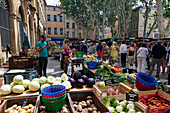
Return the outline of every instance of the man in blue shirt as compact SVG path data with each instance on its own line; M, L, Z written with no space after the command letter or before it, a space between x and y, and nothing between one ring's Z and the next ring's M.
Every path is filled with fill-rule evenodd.
M47 76L46 75L46 71L48 60L48 56L47 51L48 45L46 41L45 42L46 38L45 35L41 35L40 40L38 43L37 41L36 48L39 53L39 75L42 76L42 71L43 69L43 73L46 78Z

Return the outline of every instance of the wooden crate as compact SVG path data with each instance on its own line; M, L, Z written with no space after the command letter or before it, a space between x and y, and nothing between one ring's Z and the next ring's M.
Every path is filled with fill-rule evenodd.
M36 112L35 113L40 113L40 106L45 104L43 104L42 99L41 99L42 97L41 96L38 96L38 99L37 99L38 101L36 102L36 109L35 110ZM69 97L67 95L66 102L69 107L69 111L70 111L70 113L75 113L75 111L73 105L70 102L71 99L68 99ZM67 94L68 95L68 94Z
M96 94L92 91L76 91L72 92L69 92L68 94L68 98L71 100L69 100L71 104L72 105L73 105L73 101L78 101L87 100L87 99L88 96L92 96L92 99L96 108L102 113L108 113L109 111L107 108L102 102Z
M115 89L119 89L120 95L123 94L130 92L132 90L129 86L122 83L119 83L118 86L115 86L111 87L113 86L100 87L96 85L98 84L94 85L93 84L94 91L97 95L97 96L101 97L100 98L108 96L107 95L107 89L109 88L113 88L115 91ZM113 98L115 96L114 94Z
M108 96L106 96L110 98L110 100L111 100L115 98L117 100L121 101L126 100L126 94L122 94L122 95ZM144 113L144 110L140 107L143 107L139 104L141 103L135 102L134 101L135 108L141 112ZM107 97L102 97L101 100L105 98Z
M170 100L170 95L162 91L158 90L148 90L150 91L145 91L135 92L137 93L139 98L142 96L148 95L157 94ZM148 107L142 103L140 101L138 104L137 102L137 107L141 109L143 111L145 112L143 113L145 113L149 112L147 111Z
M29 90L25 90L24 92L20 94L16 94L12 93L8 95L0 95L0 100L6 99L17 98L21 98L31 96L38 96L39 95L39 91L33 92L32 92ZM1 113L1 112L0 111L0 113Z
M25 98L20 98L14 99L4 100L3 102L0 106L0 113L5 113L5 110L9 108L10 106L11 108L14 104L21 105L22 106L25 101L27 101L26 105L31 104L34 106L35 106L34 113L36 113L35 109L36 111L36 101L38 101L38 98L36 97L23 97Z

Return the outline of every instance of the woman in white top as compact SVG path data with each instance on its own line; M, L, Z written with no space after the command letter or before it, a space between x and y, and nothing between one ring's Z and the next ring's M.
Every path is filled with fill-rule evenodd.
M148 54L148 49L146 48L146 44L142 44L142 46L138 49L137 54L137 72L144 72L145 74L145 68L146 58Z
M120 48L119 54L121 55L121 61L122 67L126 67L126 61L127 49L127 45L124 43L126 43L125 40L123 40L121 45Z

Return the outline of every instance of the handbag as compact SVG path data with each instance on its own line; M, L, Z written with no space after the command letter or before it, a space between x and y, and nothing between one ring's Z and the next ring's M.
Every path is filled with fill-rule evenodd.
M99 50L98 49L97 55L100 57L104 56L103 55L103 53Z

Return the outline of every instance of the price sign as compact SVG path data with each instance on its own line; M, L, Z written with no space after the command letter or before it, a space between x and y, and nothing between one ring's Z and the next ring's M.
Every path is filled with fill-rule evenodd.
M113 86L114 84L114 80L112 79L108 79L110 80L106 80L104 81L106 86Z
M103 81L103 77L100 75L96 76L95 75L96 82L98 82Z
M136 94L132 91L128 93L126 93L126 99L127 101L138 102L138 94Z

